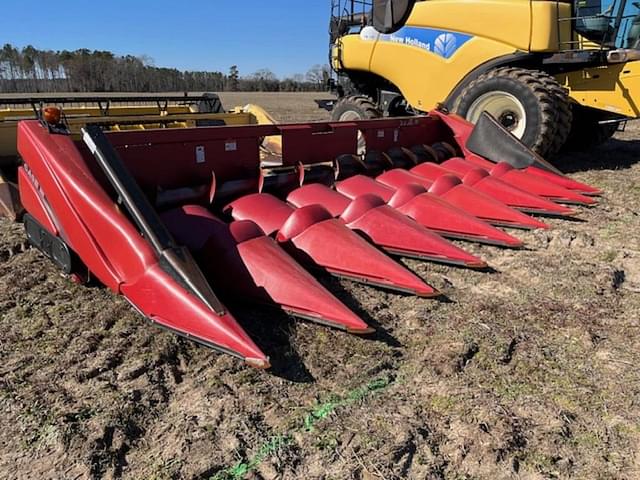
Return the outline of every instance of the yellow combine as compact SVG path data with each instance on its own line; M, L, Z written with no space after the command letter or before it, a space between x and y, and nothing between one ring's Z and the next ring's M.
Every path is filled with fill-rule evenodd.
M617 0L550 1L546 0L396 0L356 1L334 0L331 27L332 44L331 55L332 66L340 77L338 92L341 98L333 105L334 120L349 120L427 111L439 103L475 123L486 110L526 144L542 155L555 154L568 142L591 144L603 141L612 135L621 121L640 116L640 52L637 48L640 35L640 3Z

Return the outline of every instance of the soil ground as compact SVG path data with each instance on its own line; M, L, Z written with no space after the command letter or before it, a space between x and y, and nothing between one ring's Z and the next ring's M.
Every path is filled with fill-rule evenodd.
M0 474L1 478L257 479L640 479L640 234L640 128L632 125L599 149L562 158L558 164L576 178L605 189L599 207L579 209L580 221L548 220L554 229L544 232L517 232L528 248L516 251L460 243L490 262L493 272L475 272L414 261L404 263L448 296L444 302L391 294L345 281L321 278L328 287L379 329L371 339L358 338L259 309L238 307L233 311L273 360L273 371L259 372L151 326L122 300L103 288L74 285L37 251L27 248L21 226L0 220ZM225 105L259 103L285 121L326 118L311 100L319 95L223 94Z

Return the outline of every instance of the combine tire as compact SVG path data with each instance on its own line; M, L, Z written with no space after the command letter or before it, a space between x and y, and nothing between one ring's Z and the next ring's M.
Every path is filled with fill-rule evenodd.
M569 100L561 86L550 76L543 72L512 67L506 67L493 70L482 75L468 85L456 100L453 110L475 124L482 112L486 111L496 118L504 127L539 154L543 156L558 150L567 138L570 121Z
M336 102L332 111L332 121L346 121L363 120L381 118L382 114L375 104L370 98L365 96L354 95L343 97ZM358 131L358 154L364 154L366 150L366 141L362 134Z
M596 147L606 142L614 135L617 130L618 124L601 124L598 122L612 118L605 113L594 109L577 105L573 105L573 121L566 144L563 149L565 151L586 151Z
M568 139L572 128L573 120L573 108L567 92L554 78L543 72L534 72L539 80L544 84L548 91L554 95L556 100L556 131L546 156L551 157L557 155L562 150Z
M353 95L355 96L347 96L342 98L335 103L332 112L332 121L350 121L357 120L374 119L382 117L382 114L373 101L369 97Z

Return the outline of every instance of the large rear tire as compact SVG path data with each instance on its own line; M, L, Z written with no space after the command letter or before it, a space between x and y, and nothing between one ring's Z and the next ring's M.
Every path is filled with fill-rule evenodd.
M377 106L369 97L361 95L344 96L336 102L332 110L332 121L348 121L374 119L383 117L382 113ZM357 150L359 154L364 154L366 150L366 142L362 134L358 132L358 148Z
M567 141L571 131L573 122L573 108L566 89L559 84L556 79L545 73L536 71L534 73L537 77L545 86L550 93L555 96L556 103L555 106L557 116L556 119L556 131L550 146L548 152L546 153L547 157L552 157L558 154L563 148Z
M544 72L513 67L505 67L490 71L480 76L469 84L455 100L454 111L474 123L479 119L482 112L486 111L496 118L503 126L517 137L526 145L542 156L557 152L566 139L568 132L567 113L569 109L569 100L563 88L549 75Z
M382 113L374 102L369 97L361 95L344 96L336 102L332 110L332 121L347 121L373 119L382 117Z

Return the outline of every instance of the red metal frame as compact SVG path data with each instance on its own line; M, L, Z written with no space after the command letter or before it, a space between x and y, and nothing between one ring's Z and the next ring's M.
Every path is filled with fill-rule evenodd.
M349 229L361 232L366 238L390 252L438 260L447 259L477 267L485 264L424 228L429 226L446 235L518 247L523 242L469 214L514 225L545 228L543 224L513 211L495 200L529 210L564 214L572 212L530 192L537 192L559 201L575 200L585 204L594 201L580 193L596 194L598 190L533 166L521 171L494 164L470 152L465 146L473 127L458 117L434 111L430 116L341 123L324 122L286 125L257 125L112 132L106 134L107 143L140 194L159 214L158 218L177 243L188 247L200 263L189 264L194 275L203 270L215 292L274 304L291 314L360 334L372 331L285 253L285 249L305 265L308 260L332 273L424 296L437 295L435 290ZM184 336L240 358L252 366L267 368L270 361L221 303L214 309L163 265L163 253L145 237L131 212L118 206L117 186L97 158L94 144L73 143L70 136L53 131L37 121L23 121L18 128L18 148L25 163L19 171L20 196L27 211L41 227L67 245L89 271L106 286L125 297L149 319ZM282 142L282 162L265 169L260 156L262 138L280 135ZM366 140L367 158L357 158L358 134ZM417 146L434 153L430 164L413 152ZM403 181L394 178L393 167L412 168L402 172ZM339 166L339 176L350 177L336 182L334 171ZM280 199L260 192L263 188L274 192ZM361 174L376 176L389 169L377 181ZM320 182L315 189L301 183ZM392 238L402 230L403 239Z

